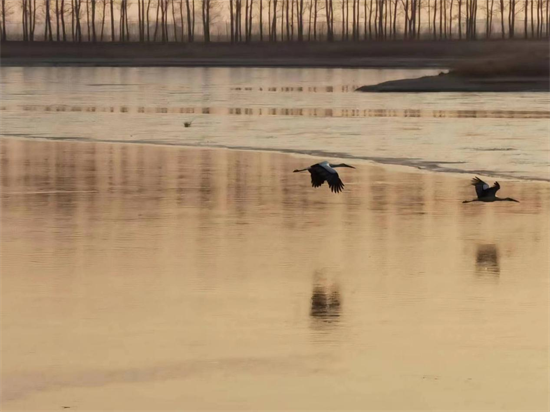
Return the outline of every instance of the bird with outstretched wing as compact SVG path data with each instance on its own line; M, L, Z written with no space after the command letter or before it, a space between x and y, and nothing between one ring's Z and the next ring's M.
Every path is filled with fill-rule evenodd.
M500 184L496 181L492 187L491 187L485 182L480 179L477 176L472 179L471 184L475 187L476 193L478 198L482 198L495 197L497 192L500 188Z
M510 201L520 203L516 199L510 198L499 198L495 195L500 188L500 184L496 181L492 187L491 187L485 182L477 177L475 177L471 180L471 184L475 187L477 198L472 200L463 201L463 203L480 202Z
M338 174L334 168L339 167L355 168L346 164L339 164L331 165L329 162L325 161L313 165L308 168L296 170L294 172L310 171L312 187L321 187L325 181L328 183L330 190L334 193L340 193L343 189L345 185L341 180Z

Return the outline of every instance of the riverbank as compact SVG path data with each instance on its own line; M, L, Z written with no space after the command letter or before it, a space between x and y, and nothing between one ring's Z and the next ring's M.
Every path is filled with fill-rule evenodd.
M462 60L483 57L489 55L509 55L521 50L535 53L547 51L548 41L497 41L499 40L469 42L448 40L449 41L389 41L385 42L369 41L356 43L257 43L232 45L228 43L194 44L169 43L165 44L119 43L83 43L5 42L1 44L0 54L3 66L91 66L206 67L340 67L344 68L379 67L447 67Z
M512 178L548 180L548 99L545 93L534 93L521 96L493 95L487 99L466 94L450 99L443 93L430 95L408 94L397 99L391 94L366 95L354 92L359 86L393 80L438 74L442 69L384 70L245 68L36 68L32 70L15 67L1 70L2 103L0 110L2 121L2 135L59 140L102 141L239 148L313 154L323 157L339 157L390 164L400 164L429 170L487 174ZM184 128L184 121L193 121L192 127Z
M1 149L2 252L2 411L40 410L462 410L545 410L548 405L548 261L549 184L502 180L501 195L518 197L521 204L461 204L475 195L467 177L357 162L339 174L347 187L339 196L311 186L309 176L291 173L320 159L309 156L219 149L197 149L124 144L38 141L2 138Z
M447 74L442 72L438 75L384 82L378 84L362 86L356 91L367 92L401 92L408 93L413 92L417 93L422 92L550 92L550 59L548 51L521 50L510 55L488 56L481 58L473 58L453 63L452 68Z
M547 77L522 77L518 76L512 77L483 78L477 77L464 77L448 73L443 73L438 76L428 76L412 79L405 79L385 82L374 85L362 86L356 90L360 92L390 92L394 93L453 92L550 92L550 79Z

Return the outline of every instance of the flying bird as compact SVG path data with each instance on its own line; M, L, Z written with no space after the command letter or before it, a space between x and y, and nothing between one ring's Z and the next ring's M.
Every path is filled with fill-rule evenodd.
M310 171L312 187L321 187L326 180L331 191L335 193L338 193L342 191L345 186L334 169L338 167L344 167L353 168L355 167L343 163L341 164L330 164L327 160L313 165L308 168L294 170L294 172Z
M503 201L507 201L520 202L512 198L500 198L496 197L496 193L500 188L500 184L496 181L491 188L488 184L477 177L472 179L471 184L475 187L477 198L469 201L463 201L463 203L476 202L474 201L486 202Z

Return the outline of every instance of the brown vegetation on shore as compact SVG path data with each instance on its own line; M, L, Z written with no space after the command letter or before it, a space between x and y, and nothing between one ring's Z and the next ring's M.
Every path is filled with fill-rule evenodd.
M485 56L514 55L519 48L530 54L542 54L547 52L548 41L519 41L478 41L474 42L454 41L393 41L387 42L381 41L334 43L266 43L232 44L227 43L191 44L174 43L158 44L128 43L82 43L6 42L2 44L1 55L3 65L62 64L73 64L116 65L116 59L126 59L129 65L154 65L158 64L178 66L193 65L198 59L202 59L199 63L204 66L213 65L247 66L262 65L280 66L291 65L344 67L403 66L413 67L430 66L449 66L465 59L478 59Z
M548 77L550 70L550 62L548 50L545 52L541 50L533 53L524 52L515 54L511 56L500 56L481 59L476 59L456 62L450 73L458 76L474 78L507 77Z
M550 92L550 83L549 74L550 64L547 52L536 52L529 54L524 52L511 55L469 59L455 62L453 69L448 73L441 73L437 76L428 76L412 79L407 79L385 82L379 84L360 87L357 91L370 92L535 92Z

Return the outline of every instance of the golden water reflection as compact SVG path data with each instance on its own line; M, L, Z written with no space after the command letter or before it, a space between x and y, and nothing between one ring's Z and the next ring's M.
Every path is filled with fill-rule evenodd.
M55 409L65 405L84 410L281 409L498 409L502 404L512 409L542 409L547 405L548 369L548 262L549 184L501 180L501 194L522 200L516 204L461 204L473 196L468 176L457 176L355 163L356 169L339 173L347 186L341 195L331 194L327 187L312 190L308 176L291 173L320 159L273 153L131 145L1 139L2 232L2 410ZM480 273L499 278L497 282L480 281Z

